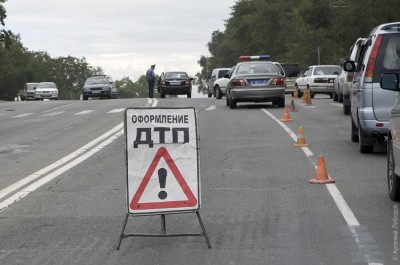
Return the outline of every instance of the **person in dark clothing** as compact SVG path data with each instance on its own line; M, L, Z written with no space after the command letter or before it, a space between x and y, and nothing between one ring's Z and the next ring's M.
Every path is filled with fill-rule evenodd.
M152 66L146 71L146 76L148 83L149 94L149 98L153 98L154 89L155 81L155 75L154 71L155 67L155 63L154 65L150 65Z

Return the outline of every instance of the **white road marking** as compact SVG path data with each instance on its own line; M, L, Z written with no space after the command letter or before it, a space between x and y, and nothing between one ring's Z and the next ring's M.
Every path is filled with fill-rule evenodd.
M18 116L14 116L11 118L19 118L29 116L35 114L33 113L23 113L25 114L16 115Z
M206 111L209 110L215 110L218 108L214 105L212 105L205 109Z
M92 110L86 110L82 111L74 114L77 115L83 115L88 114L94 111Z
M59 111L57 112L52 112L47 114L41 115L44 117L49 117L57 115L66 112L64 111Z
M126 109L114 109L108 112L106 113L118 113L123 111Z
M357 236L354 228L360 227L361 226L359 222L351 209L347 203L339 190L336 185L332 183L333 184L325 184L326 187L338 208L345 220L351 230ZM356 239L356 243L359 248L361 253L366 262L368 262L368 265L383 265L383 263L375 262L376 257L373 256L372 253L364 253L369 251L365 249L364 243ZM282 122L268 111L266 109L262 109L263 113L264 112L281 126L289 135L293 139L297 142L297 136L292 136L294 135L293 131L289 128ZM308 147L302 147L304 153L308 156L310 160L314 155ZM368 242L369 246L374 245L376 242ZM314 165L316 169L317 167L313 161L311 161ZM378 248L378 246L375 247Z
M44 113L50 112L56 110L60 108L63 108L74 104L72 103L70 104L69 104L61 106L51 109L41 112Z

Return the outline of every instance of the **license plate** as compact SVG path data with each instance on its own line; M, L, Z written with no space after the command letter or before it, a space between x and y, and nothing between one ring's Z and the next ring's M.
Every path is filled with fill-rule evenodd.
M179 85L182 83L180 82L170 82L170 85Z
M92 91L92 93L101 93L101 91Z
M253 85L265 85L267 84L267 80L263 79L258 79L260 80L250 80L250 84Z

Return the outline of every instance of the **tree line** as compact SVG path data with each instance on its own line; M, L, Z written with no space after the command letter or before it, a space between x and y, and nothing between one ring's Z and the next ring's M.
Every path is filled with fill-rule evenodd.
M348 51L357 38L366 36L379 24L399 21L400 7L397 0L287 0L283 1L269 0L239 0L233 5L230 17L225 21L225 31L216 30L212 33L211 38L207 45L210 56L201 56L198 62L202 69L196 76L199 90L205 91L213 68L226 67L232 67L237 63L240 55L270 55L272 61L277 61L283 63L298 63L301 70L312 64L340 64L340 59L348 57Z

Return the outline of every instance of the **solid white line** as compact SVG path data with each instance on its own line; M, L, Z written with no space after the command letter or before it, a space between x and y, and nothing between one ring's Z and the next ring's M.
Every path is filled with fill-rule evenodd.
M0 204L0 211L8 207L12 204L18 201L50 181L64 173L79 164L92 156L101 150L105 147L110 144L125 132L121 129L106 140L104 141L81 156L62 167L58 169L44 177L40 179L24 189L11 196L2 202Z
M107 132L95 139L90 142L77 150L61 159L42 169L32 174L2 190L0 190L0 199L17 190L38 178L47 173L61 166L71 160L86 152L91 148L100 142L114 134L123 128L123 123L121 123L116 126Z
M326 186L330 194L334 200L339 210L342 214L348 225L360 225L354 214L344 199L342 195L335 184L328 184L324 186ZM294 135L293 131L289 128L282 122L265 109L262 109L263 113L264 112L279 124L289 135L296 143L297 141L297 135L296 137L292 136ZM302 147L304 148L302 148L305 154L309 157L313 156L313 155L312 151L308 148Z

